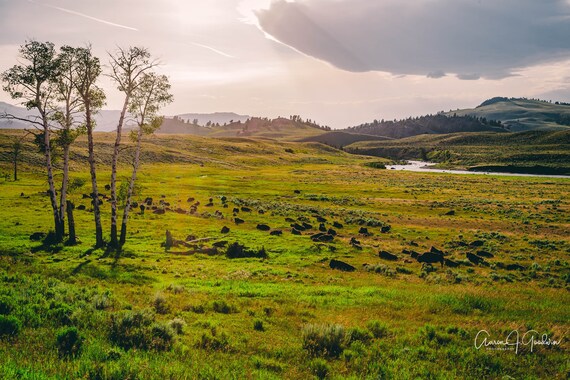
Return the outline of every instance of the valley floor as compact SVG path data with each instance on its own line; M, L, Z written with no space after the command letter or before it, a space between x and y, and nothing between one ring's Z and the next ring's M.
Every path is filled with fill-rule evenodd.
M136 379L349 378L437 379L468 378L567 379L570 373L568 357L570 262L570 179L527 177L469 176L373 169L365 166L365 157L325 156L319 159L244 161L238 165L176 163L143 165L136 202L152 196L155 209L166 209L164 214L134 209L124 252L118 258L90 248L94 242L92 212L82 194L89 193L88 172L78 169L72 174L78 185L71 195L76 207L75 215L81 244L73 247L52 247L48 253L28 237L35 232L48 232L51 224L45 181L40 169L25 169L18 182L0 181L0 315L0 372L3 378L43 379L66 378ZM227 249L234 241L256 251L265 248L268 258L228 258ZM445 252L447 266L420 264L413 256L433 248ZM484 345L480 330L488 331L488 341L505 340L511 331L519 331L521 342L516 353L513 346ZM352 273L329 268L332 258L356 267ZM191 241L165 250L163 246L167 229L176 240ZM523 344L522 335L531 329L537 332L536 345ZM333 241L314 241L310 236L319 233L321 223ZM378 257L381 250L396 256L393 261ZM469 254L483 259L479 265L471 263ZM100 172L101 185L108 182L108 173ZM291 223L304 227L294 236ZM190 205L201 202L194 214L189 214ZM119 178L126 180L129 171L126 165ZM269 232L256 228L260 223L269 226ZM538 345L545 337L555 344ZM110 219L105 205L104 220ZM282 236L269 234L280 229Z

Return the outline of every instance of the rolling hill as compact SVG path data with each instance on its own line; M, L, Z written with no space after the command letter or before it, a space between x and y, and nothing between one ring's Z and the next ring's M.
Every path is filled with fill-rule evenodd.
M363 134L351 133L343 131L332 131L321 134L304 138L299 140L301 142L317 142L321 143L338 148L341 148L348 145L361 141L374 141L385 140L390 139L386 137L370 135Z
M475 168L492 167L496 171L532 173L537 171L546 174L570 174L570 130L562 131L552 131L536 130L523 132L507 133L461 133L438 135L422 135L396 140L358 142L345 147L344 150L352 153L369 155L394 159L418 159L440 163L447 167Z
M500 120L505 127L514 132L539 129L544 130L561 130L570 129L570 104L565 103L521 98L514 98L496 97L485 101L480 105L473 109L466 109L451 111L445 114L449 116L455 115L460 116L472 116L489 120Z

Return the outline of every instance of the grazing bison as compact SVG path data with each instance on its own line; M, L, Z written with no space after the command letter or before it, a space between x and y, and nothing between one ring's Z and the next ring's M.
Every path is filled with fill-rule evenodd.
M361 244L360 241L353 237L352 237L350 241L350 244L353 245L359 245Z
M163 209L157 209L153 211L153 214L161 215L165 214L165 210Z
M493 254L487 251L482 250L478 250L480 251L477 251L477 255L481 257L489 258L493 258L494 256Z
M271 229L268 225L264 224L259 224L255 227L259 230L262 231L269 231Z
M332 229L328 229L327 233L330 235L335 236L337 235L337 232L336 231Z
M319 231L323 232L327 231L326 227L322 222L319 226Z
M302 225L304 229L308 230L313 229L313 226L311 224L304 222L303 221Z
M387 251L380 251L379 253L379 257L382 259L391 261L395 261L398 260L398 256L395 255Z
M149 197L147 197L144 202L147 206L151 206L153 202L153 199Z
M333 221L333 227L334 227L338 229L342 229L343 227L344 226L340 223L335 221L334 223Z
M181 208L177 208L175 211L176 213L180 214L184 214L188 213L183 209Z
M330 242L334 240L334 236L324 233L318 233L311 236L311 239L316 242Z
M230 230L227 226L223 226L221 230L221 233L224 234L229 233L230 231Z
M468 252L466 255L468 260L472 263L476 265L484 264L485 262L485 260L481 257L479 256Z
M237 214L237 212L238 214L240 210L238 209L240 208L233 208L233 213Z
M316 216L316 218L317 222L322 223L326 223L327 219L324 218L320 216Z
M295 235L301 235L301 231L300 231L297 229L293 227L291 231L292 234Z
M104 186L104 187L106 191L109 191L111 189L111 185L107 184Z
M262 215L265 214L265 211L261 209L257 211L259 212L258 213Z
M140 213L143 214L144 214L145 208L146 208L144 204L142 204L138 207L140 208Z
M280 230L273 230L275 231L271 231L270 234L270 235L275 236L280 236L282 235L282 231Z
M424 253L420 255L416 258L418 262L422 263L426 263L430 264L439 262L443 268L444 263L444 259L443 255L431 252L424 252Z
M32 234L31 234L29 238L32 241L39 241L45 238L46 236L46 234L42 232L36 232Z
M387 233L391 230L391 226L382 226L381 229L381 233Z
M514 264L510 264L506 265L506 269L509 270L517 270L521 271L526 269L525 267L519 264L513 263Z
M367 235L371 235L370 234L367 228L365 227L361 227L359 230L359 234Z
M210 202L206 204L205 207L213 207L214 206L213 202Z
M430 252L436 254L444 256L445 255L444 252L438 249L433 246L430 247Z
M484 245L484 241L480 240L476 240L470 243L471 248L472 247L480 247Z
M84 205L79 205L77 208L77 210L85 210L86 208L86 206Z
M246 212L251 212L251 209L247 207L241 207L241 211Z
M294 190L295 195L296 194L300 194L302 192L299 190Z
M188 203L191 203L195 201L195 198L193 197L189 197L187 200Z
M82 194L82 199L88 199L92 198L92 196L87 194Z
M237 223L238 225L243 223L246 222L242 219L236 217L234 220L236 225Z
M227 246L228 241L218 241L220 242L216 242L212 244L215 248L216 247L220 248L225 246L226 244Z
M352 272L356 270L357 269L353 266L342 261L338 260L332 259L329 264L330 269L334 269L348 272Z
M295 220L291 218L287 217L286 219L285 217L285 221L288 223L295 223Z
M221 200L224 204L227 200L227 197L226 196L222 196L221 199Z
M444 262L446 267L454 268L459 267L460 264L457 262L453 261L449 259L445 259Z
M292 223L294 224L289 225L293 228L299 231L303 231L306 229L301 225L300 225L297 223Z

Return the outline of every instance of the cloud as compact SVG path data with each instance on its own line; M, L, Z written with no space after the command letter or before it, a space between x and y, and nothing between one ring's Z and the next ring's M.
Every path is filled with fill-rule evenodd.
M570 52L570 2L563 0L382 0L299 0L295 1L275 0L269 8L256 12L260 28L275 39L305 54L327 62L337 67L351 72L384 71L397 75L426 75L431 78L441 78L447 73L455 73L459 79L474 80L481 78L500 79L512 76L518 69L569 58Z

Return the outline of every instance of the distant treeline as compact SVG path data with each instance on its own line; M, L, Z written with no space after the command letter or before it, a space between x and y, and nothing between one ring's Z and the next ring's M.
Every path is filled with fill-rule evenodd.
M398 120L375 120L371 122L348 128L347 130L354 133L400 138L421 134L438 134L460 132L503 131L508 130L508 127L504 126L501 121L489 120L484 117L468 116L459 116L455 114L450 117L443 114L429 115Z
M528 98L524 97L518 98L510 97L512 98L504 97L496 97L489 99L480 104L477 108L478 108L490 105L501 102L516 101L533 101L551 104L570 106L570 103L569 103L558 101L553 102L552 100L546 100L535 98Z

